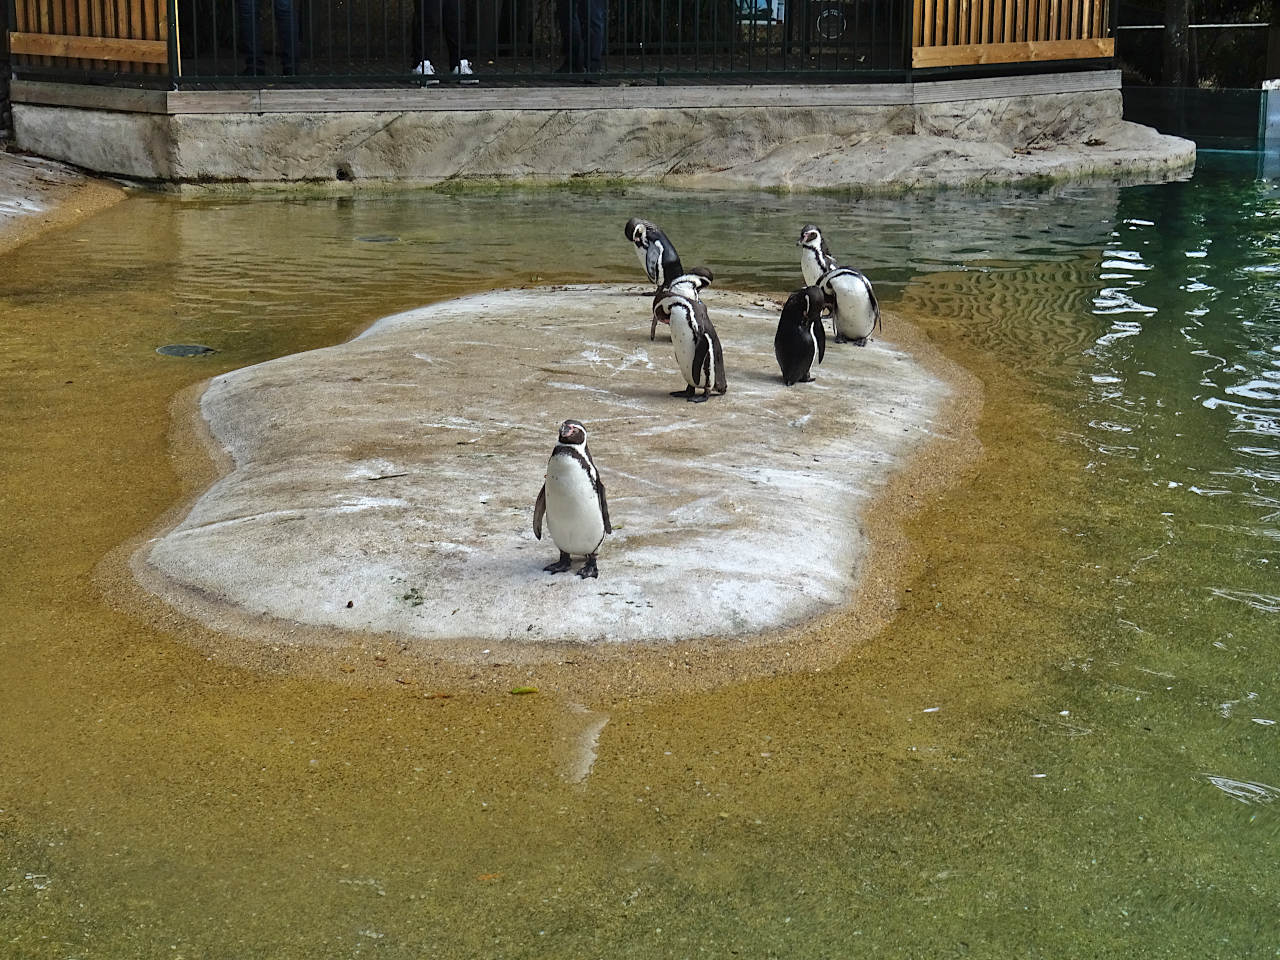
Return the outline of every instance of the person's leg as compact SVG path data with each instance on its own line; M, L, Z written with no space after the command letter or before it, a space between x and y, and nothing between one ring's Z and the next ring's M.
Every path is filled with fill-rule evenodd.
M608 11L608 0L587 0L589 7L587 22L585 22L587 38L586 47L586 70L593 73L601 71L606 41L606 34Z
M295 74L297 66L298 38L298 28L292 0L274 0L274 13L276 32L276 39L282 74L287 75Z
M430 2L430 0L414 0L410 34L411 68L415 68L426 58L425 51L426 47L425 40L424 7L424 2Z
M562 56L562 63L556 72L569 72L571 67L572 33L573 14L571 0L556 0L556 17L560 33Z
M450 70L457 68L462 58L461 47L461 6L459 0L435 0L447 51Z
M257 19L257 0L236 0L237 26L237 41L243 65L243 72L252 75L260 74L263 69Z

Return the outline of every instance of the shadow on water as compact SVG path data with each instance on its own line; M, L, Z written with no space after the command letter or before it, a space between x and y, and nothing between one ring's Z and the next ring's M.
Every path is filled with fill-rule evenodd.
M1186 184L865 200L551 191L330 201L181 202L144 196L0 259L5 527L0 645L0 940L13 957L846 956L1261 956L1277 949L1277 562L1280 204L1275 188L1217 158ZM888 303L983 380L982 458L971 478L920 505L906 530L916 550L893 623L832 671L765 678L702 694L637 697L615 688L589 704L333 679L302 679L229 667L189 640L189 624L145 622L106 603L93 571L112 548L144 531L185 492L169 461L170 398L214 373L348 337L379 316L458 294L507 285L639 279L620 225L637 210L666 225L690 262L706 262L727 285L778 294L798 285L794 238L808 219L824 225L838 256L865 269ZM206 344L218 352L188 359L157 355L159 345Z

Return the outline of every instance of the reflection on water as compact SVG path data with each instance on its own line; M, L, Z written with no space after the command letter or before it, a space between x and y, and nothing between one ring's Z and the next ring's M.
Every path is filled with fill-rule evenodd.
M1280 359L1280 196L1220 157L1187 184L877 199L547 191L326 201L180 202L145 196L0 259L1 437L5 453L0 710L0 937L13 957L904 956L1271 956L1276 950L1277 699ZM800 223L822 223L838 257L868 271L890 308L917 317L930 337L984 380L983 456L975 476L941 498L926 497L906 530L918 548L890 628L833 671L761 679L705 694L638 698L615 688L595 703L350 682L235 670L186 642L186 625L104 603L93 571L110 549L143 532L184 492L168 461L169 399L184 386L226 369L345 338L379 316L435 299L498 286L640 279L620 225L638 211L665 225L688 263L707 263L727 285L781 294L799 283L794 243ZM213 355L165 358L157 346L206 343Z

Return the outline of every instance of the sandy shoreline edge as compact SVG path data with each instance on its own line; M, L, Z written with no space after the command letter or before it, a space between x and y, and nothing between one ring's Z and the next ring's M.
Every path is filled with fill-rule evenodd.
M88 175L66 165L27 154L8 152L0 144L0 256L48 232L72 225L103 211L124 199L128 194L126 188L117 183Z

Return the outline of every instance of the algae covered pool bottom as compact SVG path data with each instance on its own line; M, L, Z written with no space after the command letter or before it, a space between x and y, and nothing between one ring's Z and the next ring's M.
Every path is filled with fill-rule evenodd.
M0 957L53 958L1113 956L1259 957L1280 951L1278 680L1280 434L1280 192L1253 178L1252 158L1209 157L1189 183L876 199L551 191L330 200L179 202L145 195L0 258L5 473L0 718ZM636 267L620 225L637 212L652 217L731 286L779 295L799 284L794 239L804 221L822 224L838 256L865 268L888 304L982 381L981 454L964 479L910 513L895 618L832 670L771 676L689 694L611 688L589 703L332 676L282 674L268 649L256 667L229 665L213 639L131 608L104 573L104 560L192 492L175 473L169 405L179 391L217 372L347 338L381 315L465 292L550 282L634 282ZM165 343L207 344L219 352L186 359L156 354ZM584 727L595 731L593 766L574 753Z

